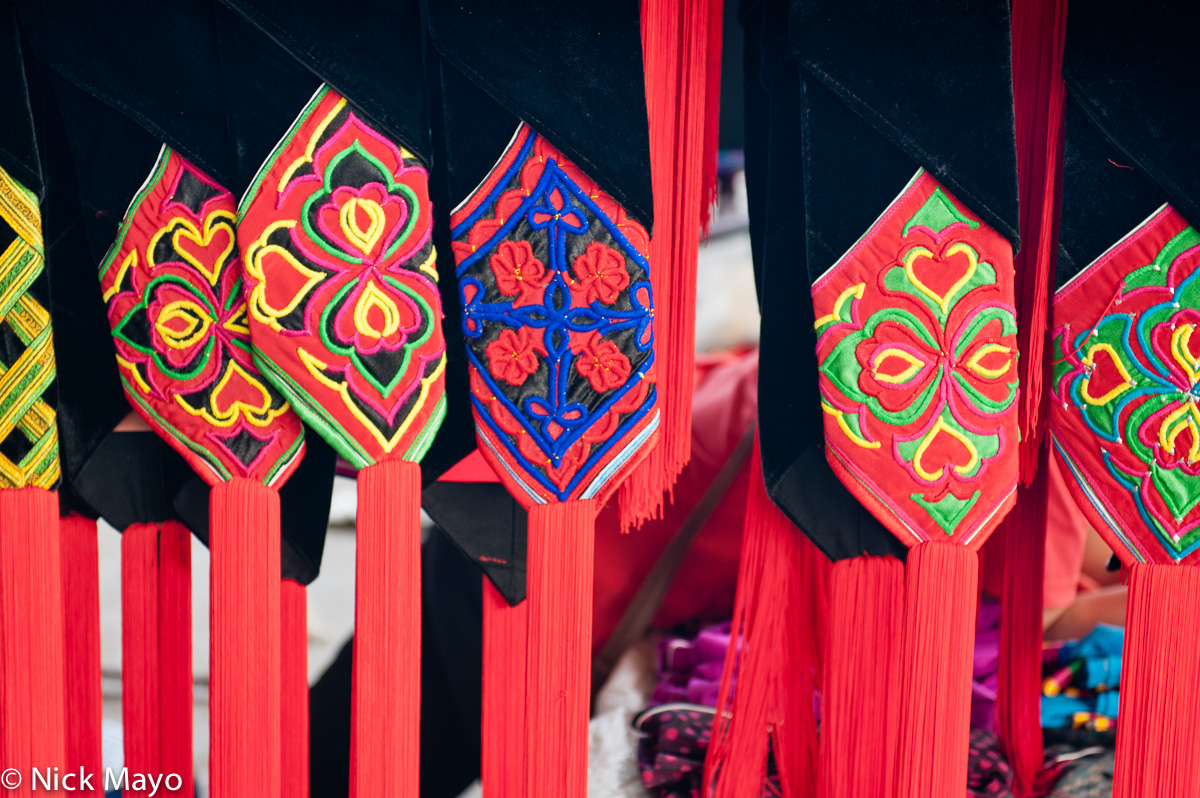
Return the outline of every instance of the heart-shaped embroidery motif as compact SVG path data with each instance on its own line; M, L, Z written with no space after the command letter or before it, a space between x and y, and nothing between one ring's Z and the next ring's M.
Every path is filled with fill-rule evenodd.
M233 229L234 215L226 211L217 211L206 217L202 231L187 219L178 219L173 226L171 245L181 258L205 276L211 286L216 286L217 281L235 247L235 236ZM153 258L153 246L149 253Z
M906 252L903 258L904 271L913 286L921 293L933 301L940 309L942 314L948 314L951 304L962 289L967 286L975 275L978 267L978 254L973 247L963 241L948 245L938 256L924 246L916 246ZM956 271L952 263L959 263L961 259L960 271Z

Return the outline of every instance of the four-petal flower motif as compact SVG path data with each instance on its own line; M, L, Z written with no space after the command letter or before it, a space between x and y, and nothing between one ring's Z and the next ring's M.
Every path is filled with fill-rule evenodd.
M862 240L813 286L820 381L830 462L847 483L897 535L910 544L942 534L969 545L979 545L1011 499L1015 483L1016 318L1012 303L1011 249L1003 238L969 214L927 174L922 171Z
M1082 275L1059 291L1055 300L1054 361L1051 420L1058 455L1066 463L1093 524L1125 561L1179 562L1200 549L1200 359L1200 233L1166 205L1087 268Z

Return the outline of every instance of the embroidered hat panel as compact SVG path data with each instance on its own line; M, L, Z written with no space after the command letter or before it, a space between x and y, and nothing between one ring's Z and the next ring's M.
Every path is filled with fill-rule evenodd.
M270 485L282 485L301 460L304 448L303 426L285 398L263 378L252 359L242 272L235 231L235 197L173 150L164 146L152 171L131 204L114 243L100 267L100 282L116 347L119 370L125 393L134 409L179 452L210 485L243 476Z
M977 548L1013 504L1017 475L1017 354L1011 245L921 169L869 230L812 286L827 460L843 482L897 537L910 546L927 540L947 540Z
M1200 542L1200 330L1200 232L1166 204L1056 292L1054 303L1052 394L1050 415L1055 453L1074 479L1067 480L1080 507L1123 562L1194 562Z
M603 501L656 442L658 419L655 384L654 315L647 257L649 238L644 227L626 215L625 209L536 132L523 123L488 177L451 215L451 234L457 270L479 448L509 489L524 505L594 498Z
M427 172L412 153L368 125L338 93L322 86L257 175L241 204L238 236L245 258L250 325L256 362L306 419L350 462L359 467L390 458L420 461L445 413L444 382L445 357Z

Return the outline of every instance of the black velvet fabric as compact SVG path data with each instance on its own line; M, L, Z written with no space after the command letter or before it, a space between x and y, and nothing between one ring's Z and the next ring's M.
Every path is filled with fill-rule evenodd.
M1056 286L1061 287L1161 206L1165 200L1163 193L1155 188L1138 169L1125 162L1125 156L1092 125L1074 100L1068 98L1066 112L1061 214L1056 269Z
M428 117L429 113L424 86L420 9L417 0L368 0L340 5L335 11L323 0L221 0L253 22L276 43L317 76L348 99L372 121L414 153L428 166L431 150Z
M1196 53L1197 12L1194 4L1178 0L1131 3L1120 0L1091 0L1070 6L1063 69L1064 80L1080 111L1121 154L1113 160L1133 167L1192 224L1200 224L1200 108L1194 98L1200 82L1200 65Z
M453 530L449 537L464 556L480 568L510 605L515 605L524 600L526 592L526 556L527 514L500 483L456 483L443 481L424 488L422 495L423 508L441 530Z
M751 229L761 228L761 250L753 253L762 262L758 269L762 316L759 377L759 425L765 481L771 498L825 554L835 560L869 553L904 556L906 550L840 483L825 460L810 286L805 264L814 254L806 251L805 240L813 241L813 217L822 218L823 207L808 201L805 184L811 160L803 94L807 80L787 46L787 3L768 0L761 4L746 4L746 54L757 53L760 85L747 89L748 98L761 87L767 100L747 107L747 141L766 140L766 155L757 162L766 173L747 174L748 185L765 184L757 196L751 194ZM747 81L756 77L748 68ZM750 159L747 172L757 163Z
M23 49L11 0L0 0L0 108L4 108L4 120L0 127L0 165L26 188L42 199L43 187L26 76Z
M637 0L612 0L602 3L563 5L553 0L523 0L520 4L490 0L426 0L430 40L442 56L512 114L529 123L620 202L633 217L650 229L654 218L649 157L649 139L642 64L639 5ZM461 139L471 135L470 127L458 132Z
M956 0L902 0L884 5L866 0L792 0L791 35L793 50L806 70L916 164L927 169L982 218L1012 242L1015 251L1019 245L1014 113L1011 80L1010 8L1008 0L984 0L967 7ZM858 146L847 141L827 167L838 168L861 157ZM827 202L859 202L854 192L844 191Z
M1070 8L1063 71L1068 94L1066 114L1061 216L1055 284L1061 287L1167 201L1194 225L1200 222L1200 106L1188 100L1200 83L1200 67L1193 52L1194 24L1183 23L1190 9L1180 2L1128 4L1102 0Z
M157 141L166 142L224 186L229 184L233 160L222 120L224 104L215 37L212 5L209 0L173 0L169 4L152 0L101 0L85 3L68 0L17 0L21 23L38 59L82 89L134 120Z

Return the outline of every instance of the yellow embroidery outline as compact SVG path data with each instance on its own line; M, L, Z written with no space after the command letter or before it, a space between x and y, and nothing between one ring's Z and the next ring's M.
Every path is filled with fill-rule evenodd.
M1132 378L1119 359L1115 350L1109 343L1097 343L1089 347L1086 355L1081 361L1085 368L1090 371L1095 365L1094 357L1097 350L1107 351L1121 376L1123 382L1100 397L1095 397L1090 394L1090 376L1083 378L1080 387L1080 394L1084 401L1093 406L1104 406L1133 386Z
M302 363L319 383L339 394L347 408L358 421L371 433L386 452L393 451L418 416L427 400L432 385L445 372L446 358L444 351L440 356L438 365L430 375L422 379L419 397L401 426L391 438L385 438L375 426L359 409L350 397L348 386L344 383L337 383L325 376L324 371L329 366L300 346L297 350Z
M945 254L949 256L962 252L967 254L970 267L959 280L952 285L945 295L938 295L917 277L912 267L919 257L933 258L934 254L928 248L921 246L914 247L906 253L903 260L904 268L909 280L917 289L935 302L943 314L947 314L951 303L960 290L975 276L978 266L978 253L968 243L960 242L948 248Z
M209 395L208 407L195 408L187 404L181 396L175 395L176 402L190 414L201 417L218 427L229 427L234 425L240 415L245 417L248 422L257 427L264 427L288 409L287 403L277 410L271 410L271 397L269 392L255 376L246 371L236 360L231 360L230 365ZM217 397L232 379L235 372L241 374L244 379L260 391L264 401L261 407L251 406L240 400L235 400L227 414L221 414L216 405Z
M1187 455L1189 465L1193 465L1200 460L1200 411L1193 402L1186 402L1180 407L1170 413L1159 428L1158 440L1163 449L1172 455L1176 453L1176 442L1180 434L1186 429L1191 431L1191 443Z
M876 350L872 358L872 377L882 383L893 385L901 385L907 383L927 365L911 354L897 347L882 347ZM881 363L893 357L897 357L909 364L902 372L896 374L879 374L879 368Z
M852 431L845 419L845 413L834 408L823 400L822 402L822 408L825 413L833 417L840 428L847 437L857 446L868 449L879 449L882 444L877 441L870 441L861 437Z
M206 336L214 320L202 305L190 300L176 300L165 305L155 322L155 328L165 343L173 349L180 350L189 348ZM190 329L182 333L166 326L166 321L182 316L192 324ZM195 313L180 313L180 308L195 309Z
M830 313L817 319L814 324L814 329L819 329L827 324L841 320L841 312L844 304L852 298L856 300L862 298L865 288L865 283L859 283L846 289L838 296Z
M325 130L346 105L346 98L341 98L315 129L306 147L304 154L296 159L284 172L279 181L276 189L277 193L282 194L286 185L290 180L295 171L300 168L303 164L312 162L316 145Z
M265 243L276 230L282 228L290 230L295 227L295 220L281 220L268 225L258 239L248 248L245 263L246 272L255 279L256 284L250 296L249 311L255 319L270 326L277 331L282 329L276 320L293 312L310 291L325 278L324 274L307 267L284 248L278 245ZM266 301L265 292L267 283L263 273L262 260L269 253L278 254L296 271L307 279L304 285L289 301L283 308L274 308Z
M977 448L965 435L946 424L940 415L934 425L922 440L916 451L912 462L914 470L921 478L929 482L935 482L943 476L946 466L940 466L936 472L927 472L922 465L922 457L936 438L938 433L943 431L960 441L970 452L971 458L967 464L962 466L954 466L954 470L961 475L966 475L976 468L980 460Z
M1001 377L1011 369L1013 348L995 343L988 343L978 349L975 354L971 356L965 364L968 369L982 377L994 379ZM981 360L988 355L995 353L1002 353L1010 356L1002 369L988 368L982 365Z

